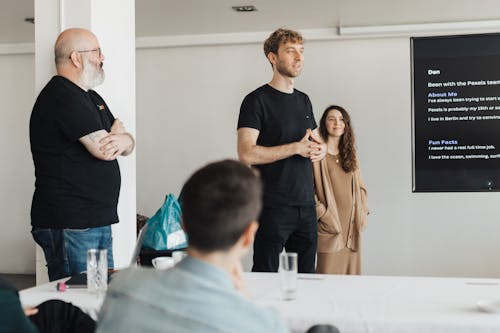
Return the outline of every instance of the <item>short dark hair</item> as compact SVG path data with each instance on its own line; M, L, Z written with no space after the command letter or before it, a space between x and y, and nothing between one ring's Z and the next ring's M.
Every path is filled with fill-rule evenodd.
M249 167L235 160L225 160L208 164L194 173L184 185L182 202L183 218L184 227L188 237L190 246L204 252L211 252L219 250L227 250L236 243L250 223L258 218L262 205L262 183L258 175Z
M303 43L303 37L299 32L288 29L280 28L275 31L265 40L263 48L264 48L264 53L266 57L271 52L278 55L278 50L280 45L288 42L297 43Z

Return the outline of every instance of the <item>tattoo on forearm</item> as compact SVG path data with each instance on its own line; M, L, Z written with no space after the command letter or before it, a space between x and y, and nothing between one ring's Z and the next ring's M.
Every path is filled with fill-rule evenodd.
M101 131L97 131L95 132L89 133L89 134L85 136L94 143L98 141L102 138L102 133L99 132Z
M91 133L86 136L93 142L95 142L97 140L97 136L95 133Z

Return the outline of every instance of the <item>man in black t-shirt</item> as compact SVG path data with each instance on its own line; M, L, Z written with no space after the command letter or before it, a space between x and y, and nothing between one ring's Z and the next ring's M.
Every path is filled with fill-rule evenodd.
M55 44L55 60L57 73L41 91L34 105L30 120L30 141L34 164L36 181L31 210L32 235L44 252L51 281L86 270L86 255L89 248L108 248L108 267L113 268L111 224L118 222L117 207L121 180L117 157L129 155L135 147L134 137L125 130L123 123L112 115L103 99L92 89L104 81L103 62L104 58L96 36L86 29L67 29L60 34Z
M315 208L312 167L311 161L321 160L326 155L326 146L320 138L314 118L311 102L306 94L294 89L294 79L301 73L303 62L303 39L299 32L279 28L264 42L264 51L273 69L273 77L270 82L247 95L242 103L238 123L238 152L240 160L259 169L264 183L264 207L259 219L260 225L254 244L253 271L278 271L279 255L285 246L287 252L298 252L298 272L314 272L317 237L317 224Z

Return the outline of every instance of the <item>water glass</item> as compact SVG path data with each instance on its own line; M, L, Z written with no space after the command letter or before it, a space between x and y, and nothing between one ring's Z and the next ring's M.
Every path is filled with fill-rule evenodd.
M290 253L281 253L279 259L279 273L281 281L281 300L293 300L296 298L297 290L298 266L298 258L297 253L288 252Z
M89 249L87 252L87 288L89 292L97 294L103 294L107 291L108 272L107 249Z

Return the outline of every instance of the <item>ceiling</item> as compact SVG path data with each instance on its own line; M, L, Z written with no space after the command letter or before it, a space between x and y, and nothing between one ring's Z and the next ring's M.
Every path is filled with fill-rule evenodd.
M239 32L271 31L279 27L287 27L300 30L330 28L341 26L356 26L389 25L447 22L489 20L500 20L500 1L495 0L315 0L136 0L136 32L138 37L153 36L186 35ZM25 17L34 17L34 0L0 0L0 43L28 43L34 41L34 25L23 21ZM230 7L239 5L252 5L257 6L258 12L242 13L234 12Z

